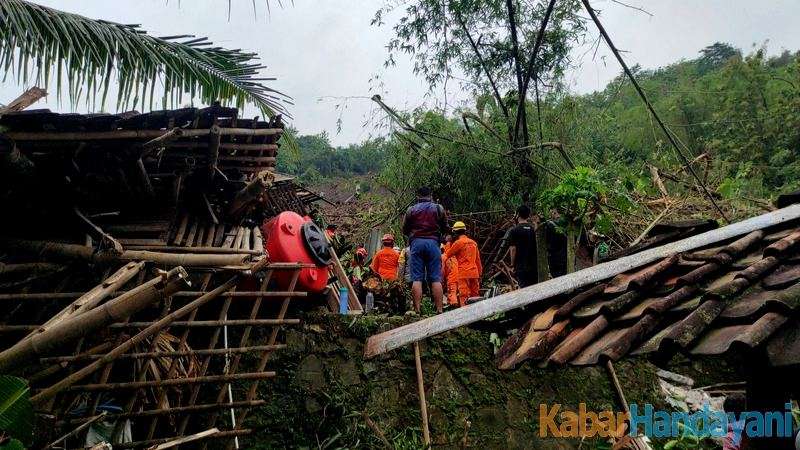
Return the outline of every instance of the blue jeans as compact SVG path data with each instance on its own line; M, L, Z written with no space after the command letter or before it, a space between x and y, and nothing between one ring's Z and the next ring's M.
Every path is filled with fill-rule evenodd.
M411 280L415 282L418 281L441 282L441 252L438 240L434 239L416 238L411 241L410 248L410 264Z

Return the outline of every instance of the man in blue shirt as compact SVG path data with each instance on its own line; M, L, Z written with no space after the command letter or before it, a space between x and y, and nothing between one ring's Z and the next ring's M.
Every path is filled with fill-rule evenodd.
M403 220L403 234L408 237L410 244L410 266L412 285L412 295L415 309L419 314L422 295L422 284L424 280L430 281L432 295L437 311L441 314L443 307L442 301L443 291L441 279L441 251L439 246L442 234L447 228L445 211L441 204L433 202L430 187L421 187L417 193L417 203L408 208Z

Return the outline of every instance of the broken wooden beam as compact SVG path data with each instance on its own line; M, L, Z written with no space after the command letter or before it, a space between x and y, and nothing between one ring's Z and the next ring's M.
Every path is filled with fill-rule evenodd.
M245 213L253 203L259 200L262 196L266 195L267 190L272 184L274 180L274 175L266 173L262 176L258 176L235 195L227 209L227 214L231 217L235 218Z
M12 112L22 111L48 94L44 89L35 86L28 89L22 94L8 104L0 108L0 115Z
M485 319L499 313L515 309L610 278L620 273L634 269L675 254L695 249L741 236L751 232L800 218L800 203L782 209L719 228L672 243L581 270L525 288L511 292L390 330L370 337L365 345L365 357L369 358L429 337Z

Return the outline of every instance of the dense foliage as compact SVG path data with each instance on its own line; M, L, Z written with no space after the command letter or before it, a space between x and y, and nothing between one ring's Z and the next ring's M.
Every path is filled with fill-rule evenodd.
M615 220L615 231L628 226L627 238L632 239L669 203L674 218L717 217L671 149L627 79L619 75L602 91L580 96L559 90L544 95L540 106L544 143L525 149L513 148L504 134L504 114L489 94L476 95L474 105L444 115L441 111L420 109L398 113L400 126L386 139L366 142L348 149L333 149L323 136L300 138L301 147L313 149L294 162L294 173L341 174L376 171L376 181L397 195L386 203L405 205L420 185L430 185L442 203L455 213L502 210L511 212L521 201L531 202L545 216L555 207L541 194L567 182L575 167L589 168L592 184L603 197L604 211L592 224L601 233L610 227L608 212ZM725 43L716 43L701 50L698 57L653 70L634 69L643 88L713 194L734 220L758 213L765 202L784 192L800 188L800 59L789 51L773 57L760 48L747 55ZM518 157L526 158L538 173L534 180L520 170ZM536 104L528 102L530 132L534 134L538 125ZM659 173L671 200L663 200L652 173Z
M358 144L352 144L346 147L335 147L331 144L329 136L325 132L315 135L303 135L295 137L295 143L298 151L279 152L277 164L278 171L289 174L299 176L302 181L313 183L325 178L340 177L354 175L364 175L380 171L383 166L385 154L386 141L382 138L370 139Z

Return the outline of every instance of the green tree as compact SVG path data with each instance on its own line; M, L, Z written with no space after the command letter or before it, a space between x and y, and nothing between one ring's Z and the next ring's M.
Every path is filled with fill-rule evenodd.
M536 177L536 169L528 158L532 141L530 137L528 114L528 96L532 89L539 105L539 87L546 85L558 85L569 62L569 51L585 32L585 20L575 12L580 8L580 2L576 0L549 2L502 0L417 0L403 4L403 16L394 27L394 37L388 44L389 56L386 64L393 64L397 53L410 53L414 60L414 71L424 77L432 89L447 82L456 66L466 74L477 96L490 93L492 102L483 102L479 110L483 111L490 103L500 114L494 121L478 121L477 126L490 126L493 134L503 139L502 145L511 150L510 154L526 177ZM392 5L379 9L372 23L382 25L384 16L396 8Z

